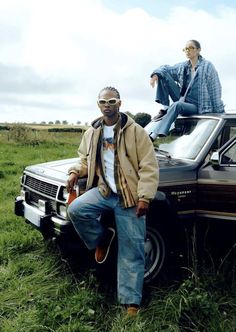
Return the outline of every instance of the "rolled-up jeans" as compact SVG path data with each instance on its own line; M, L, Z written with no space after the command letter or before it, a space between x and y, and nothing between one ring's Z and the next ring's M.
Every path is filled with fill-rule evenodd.
M100 241L104 232L104 228L100 221L101 212L112 210L114 211L118 243L117 276L117 287L118 299L121 304L140 304L142 298L142 294L145 264L145 257L144 244L146 232L145 220L144 216L138 218L136 215L136 207L127 208L123 208L120 203L118 195L112 192L109 197L103 197L100 193L97 186L74 200L68 207L68 215L74 226L76 231L84 242L88 249L92 250L96 248Z

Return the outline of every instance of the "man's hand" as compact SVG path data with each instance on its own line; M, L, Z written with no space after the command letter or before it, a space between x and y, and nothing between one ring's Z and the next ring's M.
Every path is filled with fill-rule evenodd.
M151 78L150 80L150 84L153 89L155 86L156 83L157 85L158 81L158 77L155 73Z
M143 201L139 201L137 205L136 213L137 217L139 217L147 214L147 213L149 209L149 203Z
M67 181L67 185L66 186L68 193L71 193L72 192L75 185L77 184L78 178L79 177L78 174L72 173L71 173Z

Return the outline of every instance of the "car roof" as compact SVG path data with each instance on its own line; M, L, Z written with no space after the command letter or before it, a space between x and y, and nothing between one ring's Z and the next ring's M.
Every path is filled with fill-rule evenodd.
M236 110L232 110L221 113L208 113L198 114L190 116L192 118L196 118L194 117L201 118L207 118L211 117L221 119L236 119ZM188 116L182 116L185 117L190 117Z

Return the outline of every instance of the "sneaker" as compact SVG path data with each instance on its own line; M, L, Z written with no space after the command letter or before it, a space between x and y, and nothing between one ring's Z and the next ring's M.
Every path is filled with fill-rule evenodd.
M162 109L161 109L157 115L152 119L155 121L156 121L160 119L167 113L167 108L166 110Z
M95 253L95 259L97 263L101 264L105 262L109 253L111 244L115 236L115 230L112 228L108 228L106 233L105 235L97 247Z
M139 310L139 306L135 305L131 305L133 304L129 305L128 304L127 311L127 315L131 317L131 316L135 316L137 315Z
M157 138L158 137L159 138L163 138L168 136L165 134L158 134Z

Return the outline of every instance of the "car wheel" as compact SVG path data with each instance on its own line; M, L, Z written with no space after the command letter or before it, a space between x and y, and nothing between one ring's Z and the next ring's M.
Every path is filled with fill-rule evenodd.
M155 229L153 227L147 226L145 245L145 259L146 257L145 270L144 281L145 283L149 283L150 281L154 280L161 270L163 266L166 254L165 242L159 232Z

